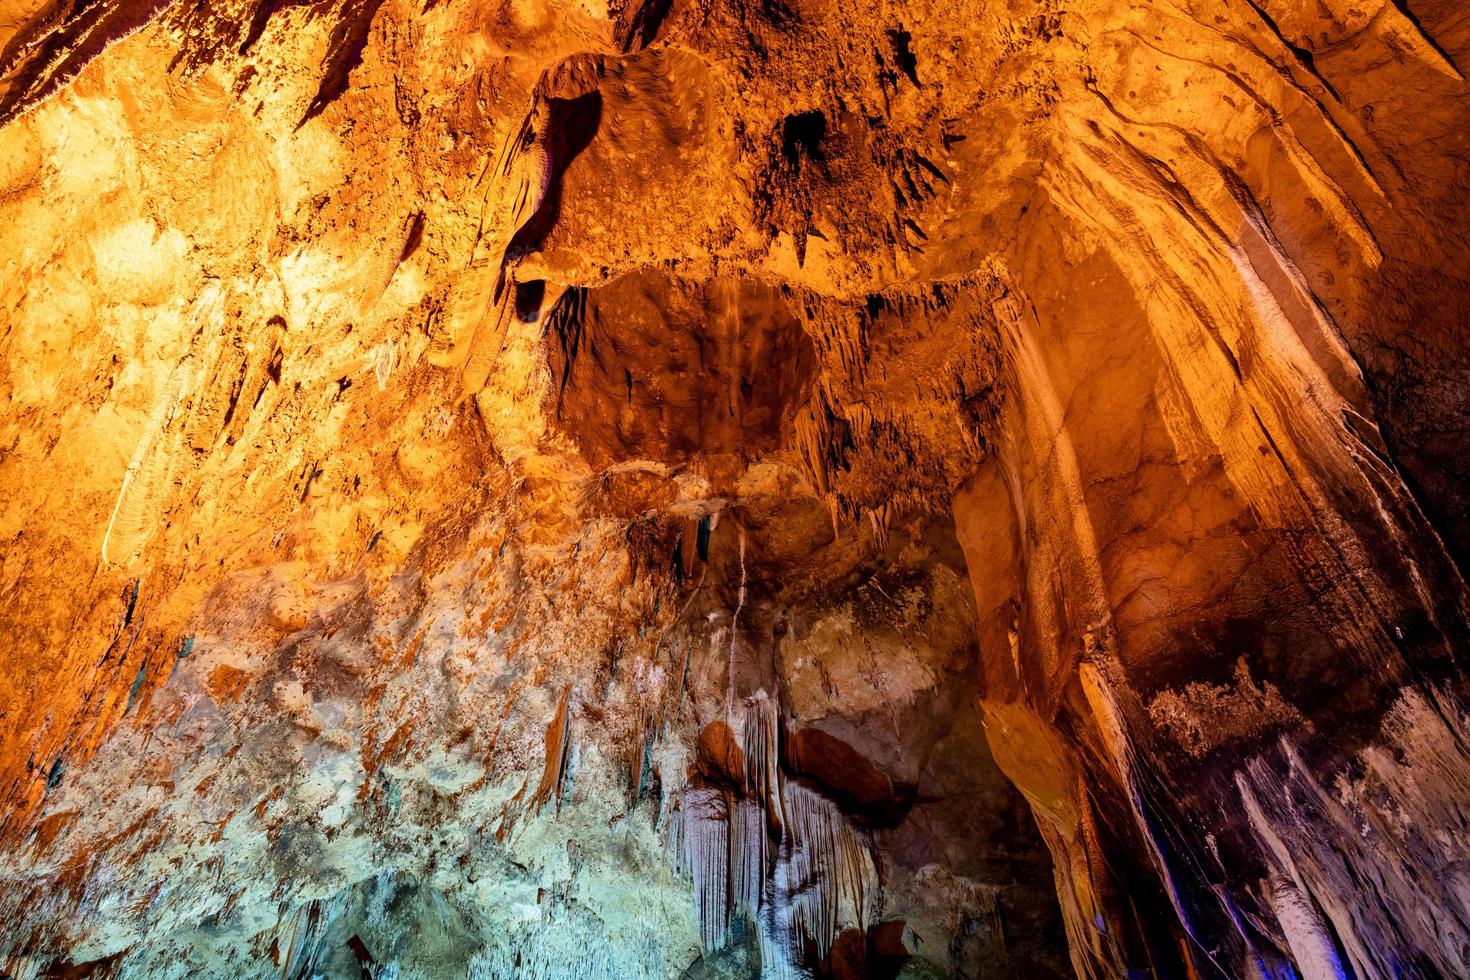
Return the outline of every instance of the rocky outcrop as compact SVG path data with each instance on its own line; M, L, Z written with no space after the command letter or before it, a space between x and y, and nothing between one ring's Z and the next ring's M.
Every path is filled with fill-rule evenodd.
M1470 507L1463 442L1470 375L1469 17L1451 0L928 1L899 8L796 2L146 4L101 0L85 5L14 3L0 19L0 309L0 582L8 641L0 677L0 957L9 976L873 976L1446 977L1470 974L1465 668Z

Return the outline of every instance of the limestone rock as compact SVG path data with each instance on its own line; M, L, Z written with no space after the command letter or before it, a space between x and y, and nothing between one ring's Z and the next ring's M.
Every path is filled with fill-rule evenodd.
M1470 975L1469 453L1470 389L1470 18L1457 0L922 0L895 6L804 0L429 1L8 0L0 11L0 492L0 972L8 976L268 977L1453 977Z

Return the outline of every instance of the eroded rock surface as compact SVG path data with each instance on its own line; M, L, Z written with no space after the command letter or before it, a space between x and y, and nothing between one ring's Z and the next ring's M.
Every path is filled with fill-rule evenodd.
M0 970L12 977L1453 977L1470 975L1470 763L1466 678L1470 351L1470 12L1454 0L929 0L898 6L799 0L529 2L8 0L0 15L0 579L6 640L0 672Z

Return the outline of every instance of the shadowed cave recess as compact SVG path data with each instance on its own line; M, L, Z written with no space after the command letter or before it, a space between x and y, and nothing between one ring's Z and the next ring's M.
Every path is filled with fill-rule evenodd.
M502 0L0 0L0 976L8 978L566 978L1384 980L1470 977L1470 604L1462 571L1470 550L1470 8L1457 0Z

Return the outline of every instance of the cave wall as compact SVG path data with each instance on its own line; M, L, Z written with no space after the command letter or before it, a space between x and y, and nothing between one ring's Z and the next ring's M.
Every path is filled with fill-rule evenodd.
M1449 0L929 2L876 9L823 2L141 4L11 4L0 21L0 308L0 581L7 637L0 700L5 970L22 977L81 963L101 975L681 975L1051 975L1110 976L1454 976L1470 974L1470 893L1465 870L1466 419L1470 16Z

